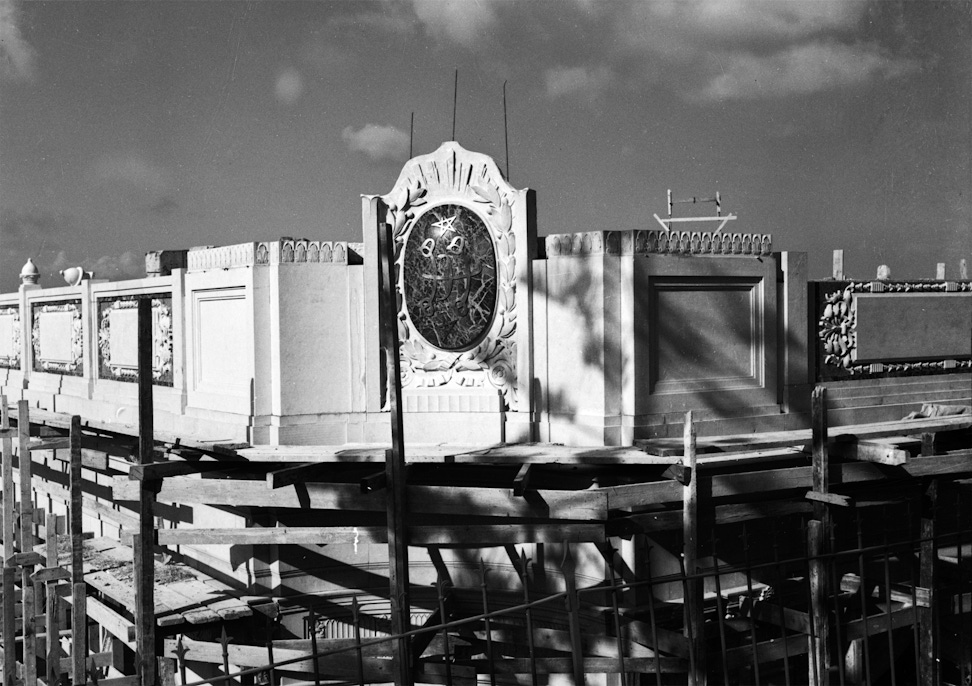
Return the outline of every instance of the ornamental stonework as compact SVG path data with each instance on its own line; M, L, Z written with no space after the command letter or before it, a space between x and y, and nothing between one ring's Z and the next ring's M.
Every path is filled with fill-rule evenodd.
M479 215L462 205L445 204L430 208L415 221L405 245L403 284L405 305L417 332L434 347L449 351L461 351L471 348L487 333L495 312L497 289L494 248L488 229Z
M413 158L405 165L392 191L381 198L386 210L385 221L392 226L399 300L398 318L403 388L457 387L470 389L490 386L500 391L506 409L517 410L517 281L525 267L525 258L518 255L513 220L526 212L521 195L503 177L492 158L465 150L454 142L448 142L432 153Z

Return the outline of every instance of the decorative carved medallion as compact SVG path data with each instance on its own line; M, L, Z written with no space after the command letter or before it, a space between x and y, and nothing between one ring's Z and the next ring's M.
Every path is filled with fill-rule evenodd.
M417 218L410 231L404 251L404 265L403 282L405 307L418 333L433 346L448 351L460 351L470 348L484 336L492 322L497 296L496 264L491 236L482 219L474 212L462 205L448 204L431 208Z
M0 319L6 319L9 327L10 338L6 343L9 347L9 353L5 354L0 353L0 368L19 369L21 362L21 327L20 308L17 306L0 307Z
M34 304L32 308L32 345L33 367L34 371L55 373L64 375L83 376L83 328L82 307L80 299L53 303L39 304ZM71 317L69 349L68 359L54 360L41 358L41 315L55 313L70 313Z
M387 208L386 220L393 228L400 305L398 314L403 387L482 387L486 381L501 391L508 409L517 410L516 377L516 290L517 268L513 221L517 192L507 183L490 157L467 151L452 141L430 154L414 158L406 164L392 192L382 198Z
M112 337L111 320L113 312L137 310L139 297L133 296L98 299L98 357L100 378L131 382L138 381L138 368L129 361L121 362L112 359ZM152 360L154 385L173 386L173 353L172 308L171 295L152 299L153 345ZM115 345L119 345L116 334Z

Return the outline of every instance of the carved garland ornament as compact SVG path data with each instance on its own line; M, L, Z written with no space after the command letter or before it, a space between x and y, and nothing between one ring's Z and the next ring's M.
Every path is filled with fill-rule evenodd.
M0 317L11 317L11 338L9 342L11 353L10 355L0 355L0 368L20 369L21 359L21 328L20 309L18 306L0 307Z
M516 345L513 335L516 327L516 275L515 241L512 224L512 205L515 199L491 179L492 173L487 163L465 163L458 161L454 149L447 159L427 160L415 165L410 174L384 201L387 206L386 220L393 228L399 300L398 322L401 351L403 386L424 387L456 386L463 387L483 386L484 377L502 393L509 409L517 409L515 369ZM446 280L443 289L470 288L470 275L479 275L481 283L488 280L476 272L478 256L466 254L465 238L471 235L478 217L492 238L495 263L495 298L491 323L485 323L481 335L472 340L458 341L455 349L446 349L433 343L420 333L419 312L409 312L410 307L420 307L416 302L409 303L405 282L406 272L415 273L415 268L405 269L410 249L424 250L425 257L468 267L464 272L447 275L424 273L417 278ZM408 246L410 234L426 213L438 212L436 223L429 216L424 223L435 224L444 233L452 229L451 221L467 223L467 227L448 240L433 238ZM429 201L430 192L442 200ZM463 244L454 238L464 238Z
M81 300L35 305L32 309L32 347L35 371L77 376L83 375L83 326ZM44 360L40 358L40 315L48 313L58 313L61 312L70 312L72 316L71 343L71 361L56 361Z
M153 351L152 355L153 381L158 385L173 386L173 343L171 297L152 298L153 330ZM134 296L99 300L99 328L98 332L99 370L99 377L121 381L136 381L138 377L138 368L111 364L111 331L110 326L111 312L118 310L137 309L139 297Z
M841 291L837 291L827 295L825 308L819 322L819 337L823 341L825 356L824 362L849 370L853 367L852 352L856 346L856 311L853 298L853 290L849 287Z

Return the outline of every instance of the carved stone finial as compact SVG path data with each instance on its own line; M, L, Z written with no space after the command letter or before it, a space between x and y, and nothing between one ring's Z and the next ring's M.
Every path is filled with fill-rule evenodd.
M82 267L78 266L59 271L66 283L70 286L78 286L82 281L90 279L94 277L94 272L86 271Z
M877 270L876 278L880 281L887 281L891 279L890 269L888 265L880 265Z
M28 258L19 275L23 284L26 285L33 285L38 283L40 276L40 272L32 260L32 258Z

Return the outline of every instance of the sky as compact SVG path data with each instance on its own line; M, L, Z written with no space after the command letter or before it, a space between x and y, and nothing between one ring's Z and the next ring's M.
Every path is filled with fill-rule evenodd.
M361 241L361 195L390 192L411 146L417 156L452 138L455 73L457 69L455 138L463 147L491 155L516 187L537 190L538 233L656 228L652 214L665 215L667 188L678 198L722 193L723 210L738 215L729 230L772 234L774 249L810 252L810 277L829 276L832 250L843 249L846 274L867 280L885 263L894 278L933 278L938 261L955 277L960 257L972 262L972 7L968 1L816 0L595 0L195 1L131 2L0 0L0 293L17 290L19 269L30 256L42 271L41 285L60 285L58 270L78 264L111 280L142 276L145 251L292 237ZM711 206L678 206L679 214L711 213ZM503 83L507 98L508 158L504 133Z

